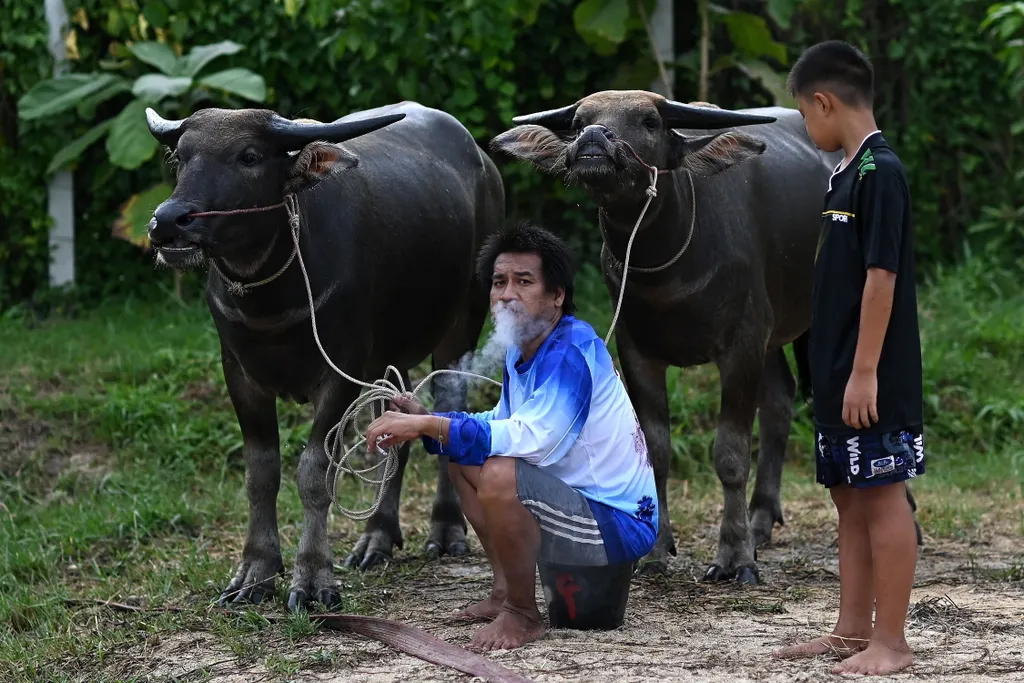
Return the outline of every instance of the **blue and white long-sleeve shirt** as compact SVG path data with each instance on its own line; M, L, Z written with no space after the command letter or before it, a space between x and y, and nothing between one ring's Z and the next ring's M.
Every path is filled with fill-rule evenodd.
M590 325L571 316L565 316L529 360L517 366L522 352L512 345L506 355L501 396L496 407L484 413L447 412L433 413L450 419L449 442L442 447L434 438L422 438L428 453L446 455L456 464L477 466L493 456L517 457L546 470L587 497L603 535L609 562L627 562L641 557L651 550L657 535L659 511L652 466L649 461L646 442L625 387L617 375L609 351Z

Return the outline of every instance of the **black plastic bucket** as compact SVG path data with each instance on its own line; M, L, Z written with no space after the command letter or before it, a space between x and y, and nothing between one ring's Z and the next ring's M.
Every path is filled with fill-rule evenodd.
M548 611L548 620L551 627L584 630L609 630L618 628L622 625L628 600L634 563L600 566L575 566L538 562L539 574Z

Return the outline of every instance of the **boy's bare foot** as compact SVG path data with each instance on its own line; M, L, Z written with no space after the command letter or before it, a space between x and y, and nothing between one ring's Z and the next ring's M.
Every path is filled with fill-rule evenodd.
M521 612L517 609L504 606L493 622L481 628L474 636L468 649L483 651L505 649L514 649L543 636L546 630L536 606L531 610Z
M868 639L864 637L851 635L842 636L835 634L826 636L776 650L772 653L773 657L781 659L812 657L824 654L835 654L841 657L848 657L865 649L868 645Z
M505 600L504 596L497 597L492 595L456 613L456 618L468 621L489 621L495 619L500 613Z
M835 674L885 675L894 673L910 667L913 663L913 656L908 646L904 643L901 648L890 647L874 641L860 653L837 665L832 671Z

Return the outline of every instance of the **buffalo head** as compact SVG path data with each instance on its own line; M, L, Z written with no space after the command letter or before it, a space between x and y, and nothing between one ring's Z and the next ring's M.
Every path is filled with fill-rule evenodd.
M166 120L151 109L145 110L150 134L170 149L177 168L177 183L172 196L158 206L149 224L149 237L160 264L178 268L200 266L208 256L230 256L248 253L267 244L286 221L283 208L274 221L273 214L194 216L198 213L267 207L282 202L286 193L309 189L335 172L355 167L359 159L337 144L373 131L404 118L401 114L325 124L306 119L290 120L266 109L232 110L205 108L182 120Z
M765 145L762 141L734 131L687 137L674 129L698 129L709 130L772 122L774 118L724 110L704 103L699 106L680 103L647 91L605 91L590 95L571 105L557 109L516 117L512 120L519 125L492 139L491 148L529 162L544 172L565 175L568 183L581 185L598 204L603 206L643 199L651 174L638 159L660 170L685 169L698 175L713 175L764 152Z

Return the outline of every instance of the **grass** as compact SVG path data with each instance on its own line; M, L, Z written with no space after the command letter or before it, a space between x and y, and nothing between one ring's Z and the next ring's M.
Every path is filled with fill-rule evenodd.
M272 622L260 614L281 605L227 615L211 607L241 551L247 516L240 434L222 381L217 340L207 311L199 303L182 306L164 300L112 302L72 317L37 322L11 315L0 322L0 622L0 677L4 680L74 680L76 667L95 667L128 647L142 647L170 630L201 630L242 662L255 662L283 677L303 669L345 667L347 661L321 649L294 656L273 646L315 637L316 628L303 616ZM926 382L929 473L915 483L922 523L931 537L972 540L995 523L1024 536L1024 354L1024 296L1014 283L974 261L952 271L941 271L919 292ZM680 540L717 521L720 503L710 458L718 400L718 372L707 367L669 371L674 457L672 496L678 501L686 495L691 515L672 514ZM420 571L434 463L417 451L409 463L402 514L407 548L388 574L346 573L345 611L374 614L389 602L397 578ZM309 430L309 409L279 403L284 476L277 506L286 567L293 559L302 517L293 472ZM793 427L783 500L825 500L811 476L812 430L802 406ZM614 306L593 271L587 271L578 285L579 314L604 335ZM330 523L337 562L355 541L360 527L335 515ZM366 494L348 481L341 495L346 506L367 504ZM1020 563L989 579L1021 581ZM96 602L109 600L145 611L117 612ZM681 544L680 552L703 556L708 548ZM754 612L775 609L768 603L751 606ZM486 393L477 398L480 408L494 397ZM278 598L285 596L286 580L278 582Z

